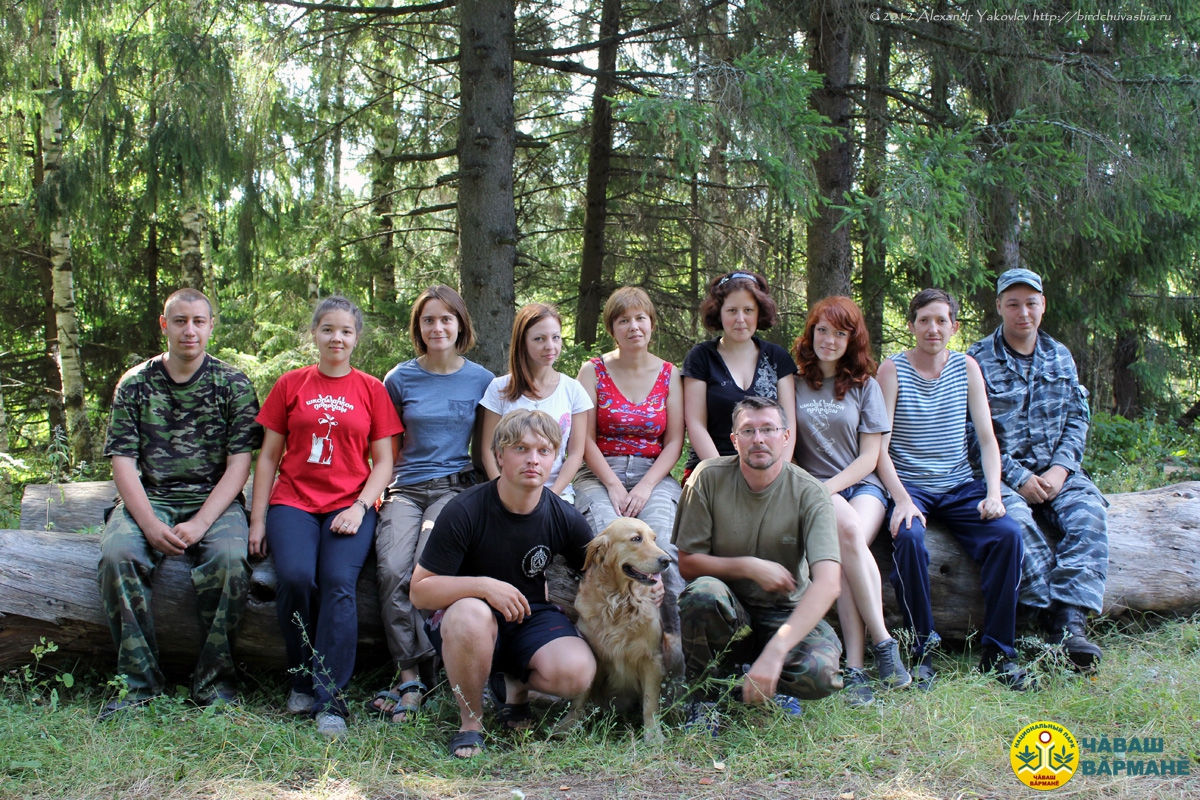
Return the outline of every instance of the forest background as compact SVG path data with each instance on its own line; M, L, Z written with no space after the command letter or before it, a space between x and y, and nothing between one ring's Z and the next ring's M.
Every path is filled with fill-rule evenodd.
M370 333L355 361L378 376L412 352L406 329L410 300L433 281L462 287L482 341L472 357L501 374L514 307L531 300L556 302L565 312L565 372L605 343L598 313L610 289L627 283L646 287L659 307L655 351L676 363L704 333L696 312L710 277L737 268L765 273L781 305L782 322L764 335L787 346L800 330L809 303L833 292L853 295L866 311L872 340L885 355L906 344L901 310L915 289L938 284L965 298L961 347L995 326L994 278L1010 266L1028 266L1045 276L1049 301L1044 327L1072 348L1097 410L1194 422L1197 412L1200 273L1200 7L1188 2L854 2L850 0L618 0L311 3L294 0L0 0L0 444L5 452L44 451L57 426L75 465L97 462L112 390L123 370L163 349L157 318L167 293L188 284L213 297L220 322L210 350L248 372L263 396L280 373L313 360L304 335L313 299L340 290L367 309Z

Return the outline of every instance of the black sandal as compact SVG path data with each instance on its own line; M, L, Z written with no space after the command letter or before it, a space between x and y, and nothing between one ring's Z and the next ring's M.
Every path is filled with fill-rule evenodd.
M366 701L366 709L371 713L381 717L393 724L403 724L411 721L419 713L421 701L428 690L424 683L419 680L412 680L399 685L393 689L381 690L370 700ZM404 706L403 699L406 695L415 693L418 695L417 704L413 706ZM380 700L393 703L391 708L386 710L375 704ZM400 720L395 717L401 714L405 715Z
M507 689L504 674L499 672L494 672L489 676L488 687L498 720L502 728L507 730L520 731L529 729L535 720L529 702L510 704L505 702Z
M449 740L448 747L449 754L454 758L469 759L475 756L459 756L457 751L464 748L477 748L479 752L474 755L481 755L486 750L483 732L478 730L460 730Z

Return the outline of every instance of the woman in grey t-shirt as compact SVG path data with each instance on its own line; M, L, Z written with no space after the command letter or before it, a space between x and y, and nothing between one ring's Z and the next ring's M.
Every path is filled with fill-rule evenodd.
M428 688L420 677L421 668L432 664L434 651L425 634L422 615L413 608L407 592L413 570L439 513L453 497L476 482L470 449L478 417L478 402L495 376L488 370L463 356L475 343L470 315L459 293L446 285L432 285L414 300L409 329L417 357L399 364L385 376L384 385L405 427L376 534L377 572L382 620L386 639L399 674L396 686L380 691L367 702L367 710L396 723L412 721Z
M880 679L884 687L897 688L911 684L911 677L900 659L898 643L888 632L883 618L881 576L868 547L881 527L887 504L887 496L875 474L883 434L891 429L881 390L872 376L875 370L863 315L851 299L837 296L823 299L811 308L803 333L794 344L792 353L798 367L795 396L797 430L796 463L828 486L837 516L843 586L837 605L846 653L845 687L852 705L868 705L874 698L864 666L865 645L864 627L871 637Z

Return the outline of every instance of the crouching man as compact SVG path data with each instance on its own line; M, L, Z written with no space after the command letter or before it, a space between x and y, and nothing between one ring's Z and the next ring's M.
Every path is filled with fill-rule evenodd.
M207 296L193 289L181 289L168 297L159 323L168 340L168 351L127 371L116 388L104 454L111 457L113 475L120 498L108 519L101 540L98 583L118 655L118 672L127 680L127 695L106 705L102 719L151 699L165 690L150 607L153 577L164 556L187 555L193 563L191 578L196 591L202 644L193 677L192 697L200 706L237 699L232 641L241 621L248 591L248 525L241 494L248 476L253 450L261 444L262 432L255 419L260 403L247 376L205 352L215 323Z
M841 642L823 618L839 595L841 577L835 511L823 484L797 466L781 459L790 434L782 407L774 400L751 396L735 406L731 438L738 455L705 460L695 469L681 497L674 529L681 575L690 582L679 598L685 666L689 682L744 673L740 688L743 701L752 704L773 701L789 713L800 713L798 698L819 699L842 689ZM712 703L702 700L689 707L689 723L712 726Z
M447 504L436 522L412 578L409 595L416 608L435 612L425 625L431 641L443 659L448 679L459 704L460 729L448 743L452 756L471 759L483 750L482 697L491 674L503 673L505 687L494 690L500 724L512 728L526 727L533 721L527 700L528 689L562 697L577 697L590 686L597 667L591 650L559 607L547 603L545 568L560 553L572 568L581 571L592 532L583 515L544 486L561 444L561 432L556 421L543 411L515 410L505 415L497 425L491 445L500 473L497 479L462 492Z

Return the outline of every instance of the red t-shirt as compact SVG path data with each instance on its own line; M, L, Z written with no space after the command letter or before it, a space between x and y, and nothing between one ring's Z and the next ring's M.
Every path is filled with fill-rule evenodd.
M370 442L402 433L403 426L382 382L374 377L355 369L343 377L327 377L314 365L289 372L281 376L270 392L257 417L259 424L285 436L285 449L270 499L270 504L283 504L321 515L351 505L358 496L370 473Z

